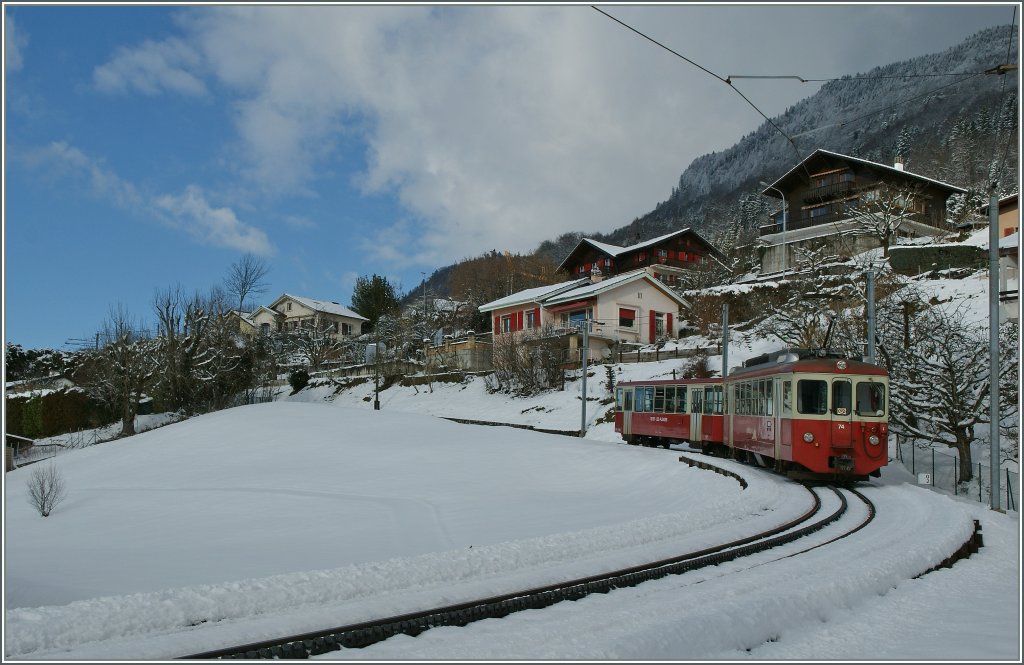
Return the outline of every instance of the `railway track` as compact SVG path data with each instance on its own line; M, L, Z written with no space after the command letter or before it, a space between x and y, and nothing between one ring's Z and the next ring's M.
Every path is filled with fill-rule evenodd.
M839 533L798 551L784 554L773 561L794 557L850 536L868 525L875 518L875 507L867 497L852 488L814 487L804 484L812 499L812 507L802 515L783 525L731 542L611 572L420 611L183 656L182 659L249 659L272 658L300 659L341 649L363 648L400 634L415 636L433 627L446 626L463 626L486 618L500 618L518 611L544 608L566 600L577 600L590 594L603 593L657 579L735 560L787 544L836 524L849 510L848 494L863 505L863 517L855 524L842 527ZM973 535L955 552L917 577L950 565L974 552L982 545L979 523L975 521ZM743 476L703 461L680 456L681 462L734 478L744 489L747 484ZM838 500L838 507L832 510L823 507L821 495L828 496L833 504Z
M813 506L802 515L787 523L747 537L719 545L606 573L440 607L348 625L188 655L184 659L251 658L306 658L344 648L362 648L399 634L414 636L435 626L463 626L482 619L503 617L518 611L543 608L565 600L577 600L593 593L606 593L615 589L634 586L643 582L720 564L786 544L825 528L839 520L848 508L847 498L838 490L828 487L838 498L839 506L830 512L823 509L820 495L806 485ZM733 477L745 488L747 482L738 475L702 461L681 457L681 461ZM837 539L862 528L873 516L873 507L868 512L868 518L855 528L833 539Z

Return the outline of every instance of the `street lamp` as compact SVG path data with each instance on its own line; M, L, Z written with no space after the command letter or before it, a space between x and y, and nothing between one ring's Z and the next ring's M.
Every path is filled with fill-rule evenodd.
M787 218L786 211L787 206L785 197L782 191L774 187L769 185L763 181L760 181L760 185L765 188L774 190L779 193L782 200L783 207L782 228L783 266L783 276L788 266L788 249L786 245L786 216Z

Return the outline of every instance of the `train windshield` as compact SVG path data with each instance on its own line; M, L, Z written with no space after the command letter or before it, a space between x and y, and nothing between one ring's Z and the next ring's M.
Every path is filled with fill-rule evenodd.
M812 380L805 379L797 381L797 409L800 414L808 414L823 415L827 413L828 407L827 397L828 389L828 383L824 380Z
M857 383L856 392L856 410L858 415L879 417L884 415L885 411L885 387L884 383L869 381L862 381Z

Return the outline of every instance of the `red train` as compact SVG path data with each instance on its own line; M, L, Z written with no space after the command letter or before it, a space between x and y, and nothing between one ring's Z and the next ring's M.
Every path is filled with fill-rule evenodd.
M879 366L820 351L788 351L754 358L725 378L633 381L620 383L616 388L615 430L630 444L669 446L672 442L685 442L710 454L725 455L771 468L797 479L864 480L869 476L879 476L881 467L887 464L888 404L889 389L887 372Z

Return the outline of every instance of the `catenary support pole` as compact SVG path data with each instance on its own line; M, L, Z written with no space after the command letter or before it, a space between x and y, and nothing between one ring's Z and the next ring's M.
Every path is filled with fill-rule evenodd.
M993 183L990 191L989 216L990 231L989 236L989 264L990 338L989 342L990 364L990 425L991 509L1000 511L1000 494L999 409L999 358L998 349L999 321L998 202L996 191L996 183Z
M722 326L722 367L721 374L723 378L728 377L728 352L729 340L728 317L728 303L723 303Z
M876 361L876 350L875 346L876 340L875 307L875 274L873 270L868 270L866 274L867 307L867 362L874 365Z
M581 395L582 397L580 438L584 437L587 429L587 366L588 344L588 330L590 323L589 319L585 319L581 322L582 334L581 365L582 371L582 379Z

